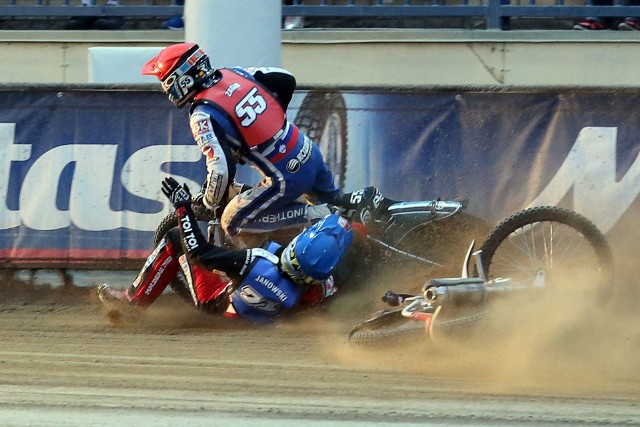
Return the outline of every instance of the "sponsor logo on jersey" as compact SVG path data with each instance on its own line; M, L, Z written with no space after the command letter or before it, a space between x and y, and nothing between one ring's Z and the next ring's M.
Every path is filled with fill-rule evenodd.
M240 296L245 303L253 307L258 310L272 314L276 313L280 310L281 306L277 301L269 300L265 298L252 287L248 285L246 285L241 288L240 292Z
M282 302L286 301L288 298L287 294L281 289L271 280L259 274L255 279L256 282L261 284L270 291Z
M232 84L225 90L225 94L227 97L231 97L235 91L241 87L241 84L237 82L236 82Z
M180 218L181 225L183 233L183 241L188 251L191 252L195 250L199 247L192 225L188 216L185 216Z
M265 215L256 221L260 222L267 223L272 223L304 217L306 214L306 206L302 206L300 207L291 209L284 211L266 215Z
M212 128L211 123L209 116L205 116L204 118L201 118L196 121L192 121L191 129L194 137L203 135L204 134L212 132Z
M310 159L312 152L312 144L309 139L305 139L302 147L298 153L295 158L291 159L287 162L286 167L287 171L291 173L295 173L299 171L300 167L304 164Z

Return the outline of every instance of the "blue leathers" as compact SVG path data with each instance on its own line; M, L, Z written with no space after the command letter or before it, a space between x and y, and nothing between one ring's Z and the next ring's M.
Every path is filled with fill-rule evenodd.
M260 254L251 264L242 282L231 296L231 303L236 313L245 318L258 323L267 323L275 320L275 316L281 312L292 309L296 304L304 291L303 287L284 276L278 267L278 257L274 254L282 248L276 242L269 242L265 252Z

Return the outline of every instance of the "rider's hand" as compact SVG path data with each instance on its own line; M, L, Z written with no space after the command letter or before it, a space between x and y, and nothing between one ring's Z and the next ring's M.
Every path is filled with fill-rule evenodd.
M165 196L169 199L173 206L177 208L180 206L190 205L192 202L192 197L188 187L186 184L182 185L177 182L174 178L169 177L162 181L162 191Z

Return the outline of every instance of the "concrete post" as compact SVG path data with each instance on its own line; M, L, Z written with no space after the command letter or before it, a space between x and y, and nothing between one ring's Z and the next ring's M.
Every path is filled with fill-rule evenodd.
M217 68L235 66L281 66L281 22L282 4L281 0L186 0L184 9L185 31L185 41L198 43L210 57L213 66Z

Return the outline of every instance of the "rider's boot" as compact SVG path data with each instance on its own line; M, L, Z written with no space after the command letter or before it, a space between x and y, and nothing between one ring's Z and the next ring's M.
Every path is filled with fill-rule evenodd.
M369 225L373 216L378 216L387 211L389 206L395 202L383 196L381 192L374 186L370 186L350 193L345 193L337 197L335 204L346 210L344 214L350 221L356 221L365 225Z
M100 300L107 309L107 317L111 323L118 326L135 324L140 320L142 308L130 301L126 291L118 290L106 284L98 285L97 293Z
M137 323L140 319L142 311L156 300L175 277L180 268L174 248L176 245L174 241L164 238L150 255L133 283L124 291L117 290L107 285L102 285L97 288L98 297L108 310L107 316L112 324L119 325ZM172 234L173 230L168 233Z

